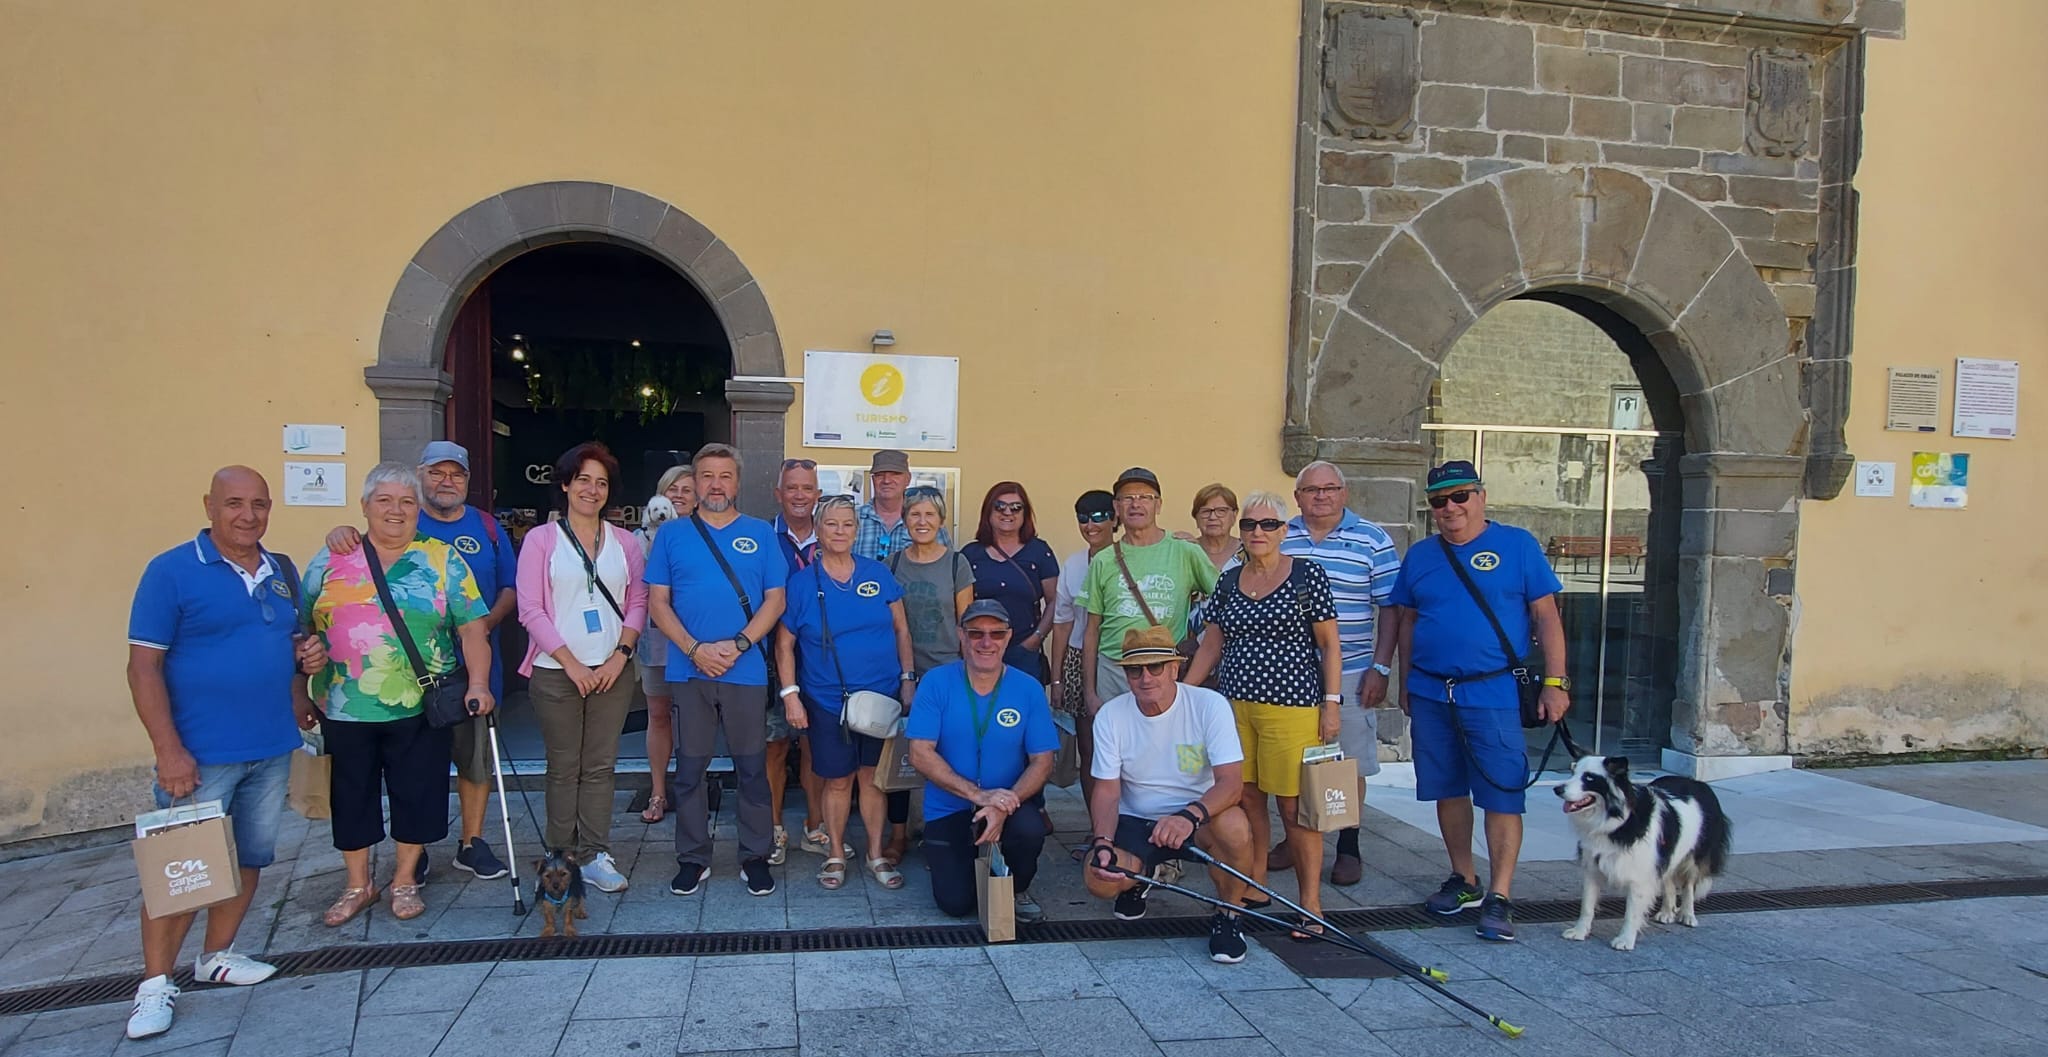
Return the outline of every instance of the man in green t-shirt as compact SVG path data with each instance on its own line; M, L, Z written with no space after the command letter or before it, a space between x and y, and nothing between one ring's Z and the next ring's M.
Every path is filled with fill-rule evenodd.
M1082 675L1086 712L1091 719L1104 702L1130 691L1124 670L1118 664L1126 631L1156 624L1170 629L1180 638L1189 616L1191 596L1213 592L1218 572L1198 544L1170 536L1156 521L1162 503L1158 478L1148 469L1133 466L1119 477L1114 489L1116 512L1125 531L1120 541L1094 555L1078 602L1087 613ZM1131 589L1134 583L1142 593L1142 599Z

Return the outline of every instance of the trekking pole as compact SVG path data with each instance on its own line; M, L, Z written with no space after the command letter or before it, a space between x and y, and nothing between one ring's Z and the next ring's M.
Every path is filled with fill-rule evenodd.
M519 859L513 846L512 830L505 791L503 763L497 729L497 715L495 709L484 717L491 751L507 851L508 872L513 896L513 914L522 918L527 912L520 886L517 864Z

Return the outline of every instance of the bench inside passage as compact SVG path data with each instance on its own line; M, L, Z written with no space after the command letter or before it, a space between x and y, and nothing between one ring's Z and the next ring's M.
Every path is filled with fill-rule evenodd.
M1555 566L1559 561L1571 561L1574 572L1584 571L1588 564L1602 557L1602 536L1551 536L1546 544L1545 553ZM1606 555L1609 559L1627 559L1630 573L1636 572L1646 552L1642 537L1630 535L1617 535L1607 542Z

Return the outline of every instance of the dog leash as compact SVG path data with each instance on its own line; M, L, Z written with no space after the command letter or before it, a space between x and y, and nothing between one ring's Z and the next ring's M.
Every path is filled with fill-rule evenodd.
M1528 780L1519 786L1505 785L1495 780L1472 750L1462 724L1459 720L1457 705L1448 701L1445 705L1452 726L1467 761L1484 782L1503 793L1516 794L1526 792L1540 781L1555 750L1562 744L1570 761L1587 755L1571 734L1565 719L1560 718L1553 723L1551 735L1533 772L1524 764Z

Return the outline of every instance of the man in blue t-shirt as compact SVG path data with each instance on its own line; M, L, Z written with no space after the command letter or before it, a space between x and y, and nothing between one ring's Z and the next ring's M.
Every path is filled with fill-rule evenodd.
M1034 676L1003 664L1011 633L1009 613L999 601L988 599L972 602L960 620L963 660L933 668L920 682L905 727L912 765L925 776L924 841L935 902L942 912L958 918L977 914L975 863L981 845L996 843L1014 878L1016 918L1027 922L1042 919L1042 910L1028 892L1047 833L1039 807L1060 741L1044 690Z
M423 450L418 469L426 499L416 526L419 535L450 544L460 553L472 573L480 595L491 608L482 620L489 633L492 658L489 683L494 702L503 700L499 626L516 611L516 558L508 536L491 514L467 504L471 473L469 455L465 447L446 440L429 442ZM506 876L508 869L496 856L483 836L494 769L489 753L486 720L478 716L453 727L451 755L455 767L461 829L454 865L484 880ZM333 554L347 555L360 545L360 533L350 525L331 530L326 543ZM427 876L427 860L423 852L418 876Z
M1400 652L1408 668L1402 706L1410 714L1418 800L1436 802L1440 831L1455 872L1423 906L1445 917L1480 902L1479 937L1500 942L1514 939L1511 886L1521 842L1527 763L1515 669L1527 659L1532 632L1541 649L1541 706L1546 722L1560 720L1569 707L1565 640L1556 596L1562 588L1535 538L1525 530L1486 520L1484 488L1472 464L1458 459L1431 469L1426 484L1437 538L1412 545L1404 560L1389 603L1400 616ZM1491 884L1480 890L1472 862L1473 804L1484 810ZM1502 636L1515 647L1512 654L1503 649Z
M695 453L693 471L699 503L696 515L662 525L646 566L650 616L672 645L665 674L672 685L678 760L670 797L676 811L676 852L679 869L670 890L679 896L696 893L709 873L711 846L705 776L721 730L734 765L739 799L737 814L741 871L751 895L766 896L776 889L766 861L772 850L773 823L765 761L767 670L761 643L772 632L783 610L787 568L772 525L736 510L740 471L739 454L724 444L708 444Z
M155 557L144 569L132 602L127 676L135 708L155 750L155 807L168 808L176 801L219 801L233 826L241 883L239 897L211 906L194 979L211 984L253 985L271 976L276 968L232 951L232 942L258 888L259 870L273 862L293 751L301 745L299 730L317 718L301 676L325 668L326 656L315 637L296 642L299 576L289 559L261 547L272 504L266 481L253 469L233 465L216 472L203 504L211 527ZM178 989L172 982L173 964L197 913L153 919L144 911L141 922L144 974L126 1030L130 1039L150 1038L171 1028Z

